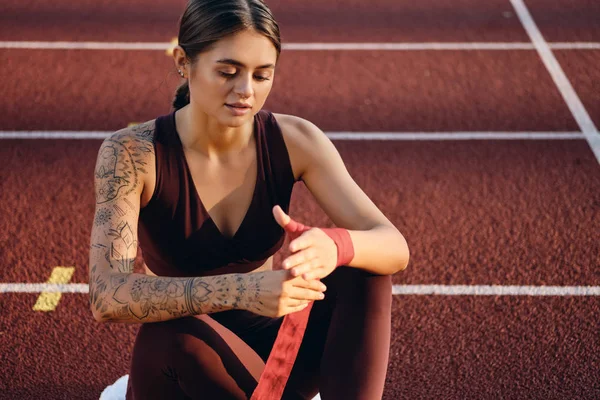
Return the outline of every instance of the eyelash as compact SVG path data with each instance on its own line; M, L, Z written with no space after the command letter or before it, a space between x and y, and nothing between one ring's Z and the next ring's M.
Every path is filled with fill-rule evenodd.
M234 78L233 77L237 74L230 74L219 71L219 74L224 77L228 79ZM256 76L254 78L259 81L266 81L271 80L268 78Z

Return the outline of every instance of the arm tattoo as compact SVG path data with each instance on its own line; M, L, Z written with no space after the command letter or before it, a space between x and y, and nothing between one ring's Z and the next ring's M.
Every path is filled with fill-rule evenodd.
M232 306L235 309L241 309L263 311L264 303L260 300L261 286L261 280L264 279L264 275L260 274L248 274L244 277L238 275L235 279L235 300Z
M109 229L107 236L113 237L111 244L109 257L111 268L118 270L120 272L132 272L134 267L135 253L133 258L129 256L131 251L136 252L138 243L135 239L134 233L129 224L122 220L115 229Z
M147 153L153 153L154 130L154 121L150 121L143 124L136 126L129 130L120 131L105 140L99 151L95 176L97 181L96 200L97 204L102 204L113 200L122 195L127 195L137 188L139 183L139 173L147 173L145 168L147 164Z
M97 266L95 265L91 268L90 281L90 294L89 299L90 305L94 306L96 310L98 310L104 314L108 308L108 304L104 302L104 295L107 289L107 283L100 275L96 273Z
M166 312L175 318L198 314L212 298L215 293L215 288L206 281L200 278L173 278L151 277L141 277L134 280L131 286L130 294L120 288L125 285L125 281L116 286L113 297L118 304L128 309L128 317L132 316L141 321L151 318L155 320L162 320L162 314Z
M104 320L137 322L151 322L187 316L221 311L232 309L230 299L236 296L240 298L235 302L245 301L253 301L257 302L259 287L256 280L240 293L239 289L243 281L239 274L192 278L183 278L140 276L121 274L112 275L107 281L96 275L96 265L92 269L92 277L90 285L90 302ZM254 305L253 309L261 308Z
M111 209L104 207L98 209L95 216L94 221L95 226L99 226L103 225L111 220L113 213Z

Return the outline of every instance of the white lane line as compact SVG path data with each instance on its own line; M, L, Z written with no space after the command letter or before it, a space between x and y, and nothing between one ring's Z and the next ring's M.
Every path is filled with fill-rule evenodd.
M527 42L418 42L412 43L406 42L398 43L284 43L282 49L290 51L313 51L336 50L377 50L388 51L451 50L535 50L535 44ZM73 49L82 50L146 50L167 51L173 47L173 43L163 42L94 42L50 41L0 41L0 48L9 49L32 49L65 50ZM548 44L552 48L566 50L587 50L600 49L600 42L558 42Z
M29 283L2 283L0 286L0 293L39 293L43 292L50 293L88 293L89 289L88 284L75 284Z
M600 296L600 286L513 286L491 285L393 285L393 294L398 295L476 295L499 296L519 296L523 295L530 296Z
M547 42L548 46L552 49L559 50L565 49L566 50L572 49L577 50L575 49L584 50L586 49L591 50L595 50L600 49L600 43L590 42L555 42L551 43Z
M470 50L535 50L535 46L531 43L527 42L422 42L418 43L291 43L282 45L284 50L311 50L315 51L332 50L371 50L394 51L421 51ZM600 42L558 42L549 45L557 49L572 50L587 50L600 49Z
M104 139L115 131L0 131L0 139Z
M523 1L524 0L510 0L521 22L558 89L576 121L587 140L598 162L600 163L600 136L597 129L568 79L534 21Z
M533 296L600 296L600 286L537 286L497 285L393 285L393 294L398 295L479 295L502 296L518 296L522 295ZM51 293L89 293L89 288L88 284L11 283L2 283L0 286L0 293L38 293L42 292Z
M326 135L333 140L380 140L403 141L418 141L464 140L560 140L585 139L584 135L578 132L438 132L337 132L327 132Z
M391 141L444 140L566 140L581 140L587 138L580 132L469 132L464 132L326 132L326 135L333 140L387 140ZM89 139L104 139L114 132L106 131L0 131L0 139L78 139L82 140Z

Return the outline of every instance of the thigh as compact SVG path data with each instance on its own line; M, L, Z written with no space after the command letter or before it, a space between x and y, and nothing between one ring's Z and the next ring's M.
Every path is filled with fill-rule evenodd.
M314 303L309 318L305 333L283 395L283 400L291 400L312 399L319 391L318 387L320 372L319 366L327 335L336 298L336 290L333 286L326 294L326 299ZM234 310L210 315L217 321L228 328L246 343L265 363L271 351L283 318L270 318L261 316L241 310ZM326 279L322 281L327 285L332 284L332 279ZM264 363L260 369L264 370Z
M209 314L211 319L239 339L253 351L263 362L262 366L264 367L275 341L279 329L284 317L272 318L263 316L244 310L230 310L222 312Z
M133 353L127 399L208 399L212 398L227 399L247 399L253 391L264 368L264 361L242 339L207 315L203 315L162 322L142 325L137 336Z

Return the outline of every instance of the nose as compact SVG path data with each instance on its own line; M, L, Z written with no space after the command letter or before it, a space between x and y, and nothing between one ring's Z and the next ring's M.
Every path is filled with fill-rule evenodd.
M253 93L252 80L252 76L242 76L238 81L234 90L239 97L243 98L247 98L251 97Z

